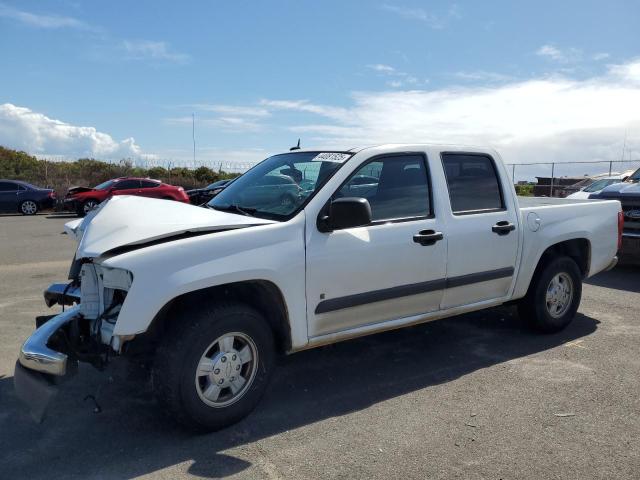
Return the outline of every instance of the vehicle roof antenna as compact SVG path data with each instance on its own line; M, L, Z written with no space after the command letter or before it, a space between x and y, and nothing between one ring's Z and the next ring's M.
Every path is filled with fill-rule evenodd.
M301 148L300 145L300 138L299 138L296 146L290 148L290 152L291 151L299 150Z

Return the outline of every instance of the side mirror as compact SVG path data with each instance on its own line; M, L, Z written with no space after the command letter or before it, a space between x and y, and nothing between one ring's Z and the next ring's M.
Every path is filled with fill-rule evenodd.
M367 225L372 221L371 207L367 199L363 198L349 197L334 199L329 206L328 215L321 213L318 219L317 226L319 231L324 232L329 232L334 230L357 227Z

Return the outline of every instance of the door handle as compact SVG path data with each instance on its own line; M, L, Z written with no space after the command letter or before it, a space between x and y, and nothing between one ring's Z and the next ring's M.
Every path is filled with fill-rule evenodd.
M493 232L498 234L499 235L506 235L510 232L516 229L514 224L507 221L500 221L493 226L492 229Z
M443 239L443 232L437 232L433 230L423 230L413 236L413 241L423 246L429 246L434 244L438 241Z

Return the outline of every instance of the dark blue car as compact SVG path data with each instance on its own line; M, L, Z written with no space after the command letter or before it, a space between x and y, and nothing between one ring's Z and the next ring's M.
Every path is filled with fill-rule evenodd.
M0 212L17 212L26 215L35 215L38 211L51 208L55 205L56 199L55 190L37 187L26 182L15 180L6 180L0 179Z

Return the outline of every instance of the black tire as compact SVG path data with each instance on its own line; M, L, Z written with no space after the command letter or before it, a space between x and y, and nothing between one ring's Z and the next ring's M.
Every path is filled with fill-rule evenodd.
M565 256L559 256L546 261L534 274L526 296L518 304L519 315L527 321L532 328L543 333L555 333L565 328L574 318L580 303L582 288L582 276L578 266L574 260ZM563 284L568 285L567 278L571 280L571 296L569 301L563 302L567 306L554 314L550 313L559 305L552 303L550 307L547 301L547 293L553 290L551 283L558 276L565 279Z
M26 200L21 202L19 206L19 210L22 215L30 216L36 214L39 210L39 206L37 202L32 200Z
M265 318L252 308L238 303L223 303L223 304L204 306L187 310L171 320L171 326L157 352L152 372L152 385L155 396L167 415L190 429L198 431L214 431L224 428L237 422L249 414L258 404L267 386L274 363L275 351L273 334ZM251 339L257 351L254 376L238 399L225 406L211 406L206 403L196 385L200 380L196 375L202 355L208 351L217 339L233 332L244 335ZM207 376L204 382L211 382Z
M89 211L101 203L94 199L87 199L79 205L76 211L77 215L80 217L85 217L88 212ZM89 209L86 208L91 205L93 205L93 207Z

